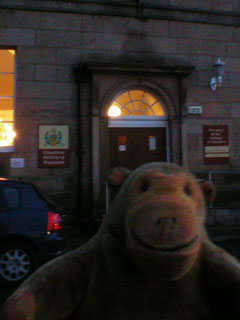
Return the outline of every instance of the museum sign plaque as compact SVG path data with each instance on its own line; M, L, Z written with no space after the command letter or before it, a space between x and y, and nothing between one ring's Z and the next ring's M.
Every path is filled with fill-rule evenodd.
M64 168L69 167L69 125L39 125L38 144L38 168Z

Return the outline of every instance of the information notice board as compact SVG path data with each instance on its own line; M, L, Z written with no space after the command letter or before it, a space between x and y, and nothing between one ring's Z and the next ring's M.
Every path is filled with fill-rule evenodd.
M226 125L206 125L204 126L203 127L203 132L204 154L204 163L207 164L225 164L229 163L229 145L228 126Z

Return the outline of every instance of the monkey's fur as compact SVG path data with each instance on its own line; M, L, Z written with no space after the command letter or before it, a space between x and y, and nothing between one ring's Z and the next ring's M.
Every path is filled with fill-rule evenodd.
M67 319L96 320L185 320L240 319L240 264L230 255L210 242L207 237L204 227L205 208L204 192L206 201L213 196L213 190L210 184L199 185L193 177L182 168L172 164L160 163L151 163L140 167L129 176L114 200L110 211L97 235L84 246L43 266L21 285L5 304L2 320L50 320Z

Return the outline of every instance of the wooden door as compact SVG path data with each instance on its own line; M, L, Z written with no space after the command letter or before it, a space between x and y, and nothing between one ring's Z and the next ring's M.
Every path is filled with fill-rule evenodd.
M130 169L134 169L142 164L149 162L159 162L157 161L166 162L166 128L109 128L110 156L110 168L118 166L126 167Z

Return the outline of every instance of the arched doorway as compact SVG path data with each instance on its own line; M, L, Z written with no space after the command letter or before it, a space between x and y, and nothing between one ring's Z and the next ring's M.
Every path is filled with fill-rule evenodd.
M109 107L108 111L109 147L109 162L110 168L117 166L122 166L133 169L144 163L159 161L168 161L168 144L167 117L164 105L156 96L147 90L141 89L132 89L120 93L117 97L115 97Z
M137 63L122 63L81 63L77 69L79 88L79 140L80 144L79 151L80 158L79 175L82 202L85 206L82 210L88 214L93 207L94 211L105 210L106 204L106 181L112 165L109 160L112 143L109 142L109 133L111 129L145 129L149 128L164 132L164 136L159 140L156 133L146 133L148 139L144 144L154 149L157 140L161 141L165 147L165 160L181 164L185 153L182 147L182 113L185 109L185 101L187 89L187 82L183 79L193 72L193 67L185 66L167 66ZM143 100L150 95L148 106L144 112L127 114L122 113L116 117L108 117L108 111L114 101L119 102L121 95L130 91L143 91L134 98L130 93L131 98L125 98L122 109L129 109L130 104L135 104L134 111L141 111L139 100ZM150 102L151 96L157 100L161 107L162 113L156 114L154 104ZM117 140L117 148L124 149L124 144L118 143L121 139ZM137 155L133 152L132 157L143 159ZM128 136L124 133L117 136ZM138 140L142 142L142 134ZM152 109L154 113L148 114ZM161 161L161 156L156 159ZM140 151L143 144L140 143ZM133 99L137 101L130 103ZM147 150L153 152L155 150Z

